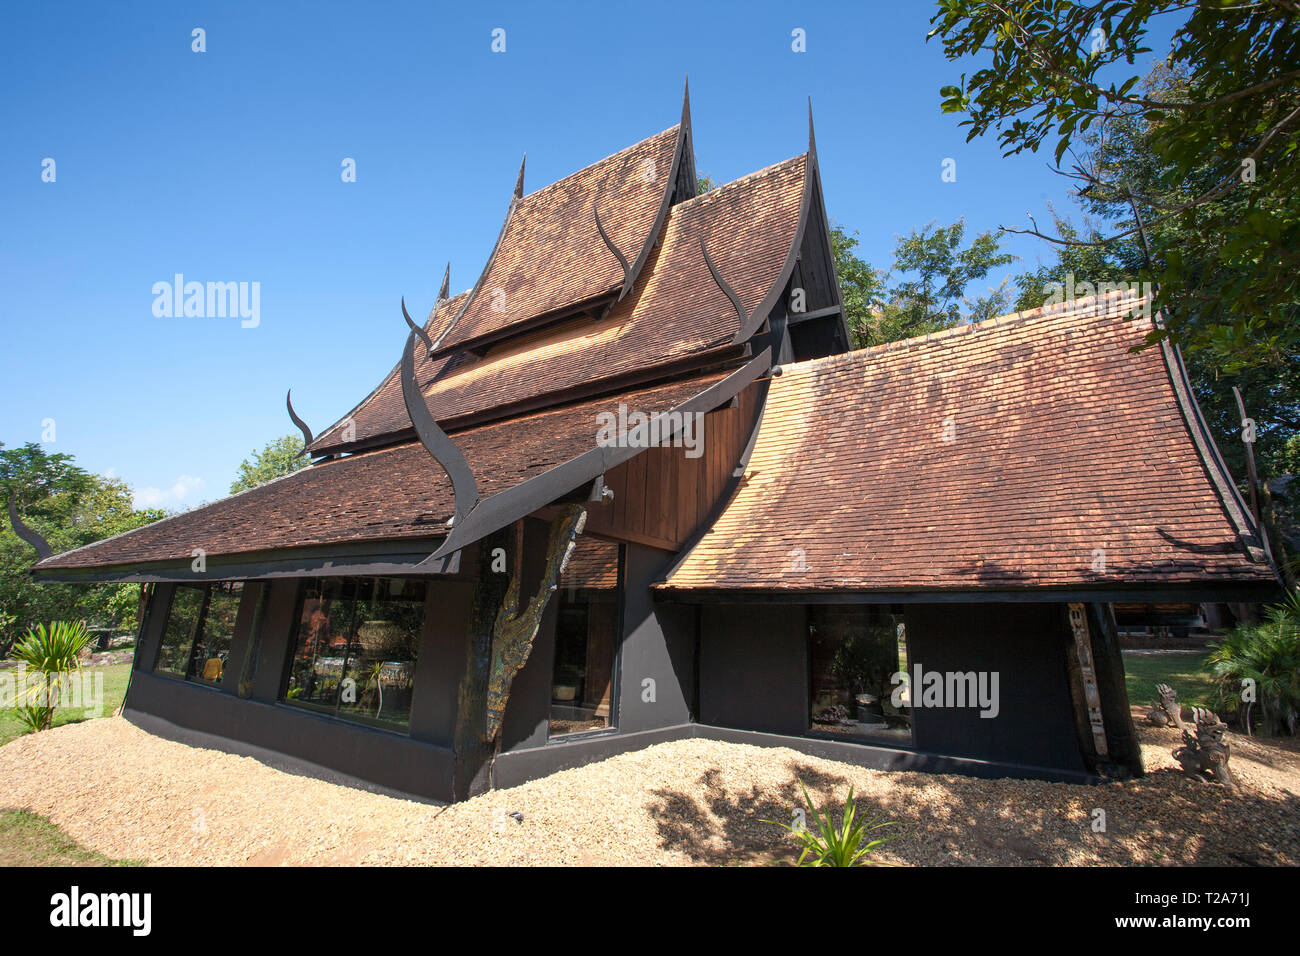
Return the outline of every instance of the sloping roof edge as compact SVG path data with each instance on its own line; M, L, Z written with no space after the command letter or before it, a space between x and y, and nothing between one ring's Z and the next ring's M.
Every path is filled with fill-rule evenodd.
M1180 428L1191 443L1189 461L1199 464L1210 487L1201 486L1207 502L1218 504L1221 518L1243 568L1239 576L1203 577L1196 572L1172 574L1165 580L1036 584L1019 588L995 581L981 587L928 583L900 588L898 581L828 582L790 585L754 579L750 587L711 584L703 578L674 583L672 579L707 534L707 530L688 543L652 586L664 600L728 602L744 595L746 600L835 600L878 602L988 600L1026 601L1039 600L1114 600L1116 594L1145 595L1147 600L1191 600L1264 601L1274 598L1278 576L1276 567L1209 432L1190 387L1185 366L1176 347L1162 341L1160 365L1152 357L1147 364L1165 383L1168 410L1176 415L1169 425ZM979 335L981 329L993 330L1084 309L1106 312L1140 308L1145 300L1127 292L1101 298L1078 300L1000 316L983 322L852 352L848 356L920 349L932 341ZM846 360L838 354L798 364L812 366Z
M1267 563L1275 576L1279 576L1266 536L1260 532L1242 498L1211 433L1193 393L1188 372L1178 347L1165 338L1160 341L1161 352L1174 394L1188 432L1224 510L1247 554L1257 563ZM1158 313L1155 321L1158 328L1162 323Z
M597 447L585 453L496 495L480 500L462 521L457 521L450 534L429 560L440 559L543 507L563 495L641 453L646 448L623 446ZM771 367L771 349L766 349L751 361L670 411L668 415L707 412L732 398Z

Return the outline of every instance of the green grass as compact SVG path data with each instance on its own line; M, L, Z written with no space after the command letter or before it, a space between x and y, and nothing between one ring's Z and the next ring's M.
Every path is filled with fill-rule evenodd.
M81 846L47 818L28 810L0 810L0 867L31 866L138 866L143 864L136 861L114 859Z
M104 705L102 715L109 716L114 713L124 698L131 666L129 662L101 667L85 667L82 672L88 674L103 673ZM0 746L28 732L26 728L12 708L0 709ZM55 727L85 720L84 708L74 707L58 707L55 712L53 723Z
M1180 704L1186 707L1199 705L1214 707L1218 705L1217 686L1208 662L1209 654L1135 654L1124 652L1123 657L1129 701L1132 706L1147 706L1158 697L1156 685L1160 683L1169 684L1177 693Z

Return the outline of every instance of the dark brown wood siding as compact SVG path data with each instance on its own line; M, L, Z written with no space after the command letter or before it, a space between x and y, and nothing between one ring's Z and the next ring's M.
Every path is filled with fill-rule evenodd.
M736 407L720 408L705 416L701 455L687 458L687 449L670 447L649 449L605 475L605 483L614 493L614 501L590 507L586 533L677 551L703 523L722 495L744 450L755 423L765 383L754 383L739 394Z

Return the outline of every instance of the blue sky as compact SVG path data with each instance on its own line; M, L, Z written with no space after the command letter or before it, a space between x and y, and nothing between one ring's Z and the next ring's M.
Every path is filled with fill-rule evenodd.
M871 1L851 4L693 4L684 9L641 4L222 3L30 4L10 6L0 41L0 305L4 347L0 440L10 447L41 440L44 420L55 421L47 451L72 453L83 467L127 480L141 503L179 509L224 496L242 458L293 428L282 403L289 386L298 412L317 432L350 409L394 364L406 339L398 297L423 316L450 259L453 293L473 285L500 228L522 153L528 153L527 192L677 122L683 77L689 73L698 168L724 183L806 149L806 98L813 98L827 206L832 219L860 233L862 256L878 267L888 266L896 236L927 222L966 218L971 232L1020 223L1051 201L1066 209L1065 182L1046 169L1047 155L1001 159L992 137L968 144L956 117L939 113L938 89L970 67L947 64L938 41L925 43L932 3ZM260 324L243 329L238 318L155 317L153 285L178 273L190 280L260 283ZM1041 242L1009 236L1017 273L1050 256ZM957 182L941 181L943 159L956 159ZM206 30L206 53L192 52L191 30ZM343 159L356 160L356 183L341 182ZM793 29L806 30L806 53L791 51ZM491 52L494 28L505 29L506 52ZM42 182L44 159L55 160L55 182Z

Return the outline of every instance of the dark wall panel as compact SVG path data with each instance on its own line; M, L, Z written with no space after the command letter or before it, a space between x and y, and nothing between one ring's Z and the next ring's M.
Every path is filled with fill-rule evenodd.
M999 712L995 718L980 718L978 708L913 708L914 746L918 749L942 754L1083 772L1084 768L1071 708L1067 658L1070 637L1063 606L1053 604L958 604L907 606L906 616L909 665L913 672L918 664L927 671L998 672ZM912 687L914 702L920 688Z
M711 605L701 608L699 719L705 724L776 733L803 734L808 725L807 615L803 605Z
M270 582L271 594L265 623L260 637L261 641L253 683L252 699L267 702L277 701L284 684L295 623L294 619L300 583L300 579L278 579Z
M133 659L133 665L136 671L151 671L156 663L162 634L175 585L168 583L153 584L153 591L148 603L142 629L142 637Z
M406 737L316 715L296 707L252 702L195 683L138 672L133 679L129 709L149 714L185 728L206 732L276 751L385 786L443 801L451 797L451 751Z
M474 592L473 581L444 581L430 579L428 583L424 624L417 659L410 725L410 737L450 748L454 738L459 686L465 667Z
M619 732L632 733L684 723L691 719L691 706L695 689L693 619L676 608L670 611L654 606L648 586L662 571L673 555L654 548L630 544L626 546L623 633L620 660L620 690L617 721ZM653 700L648 700L649 693L647 681L653 681Z

